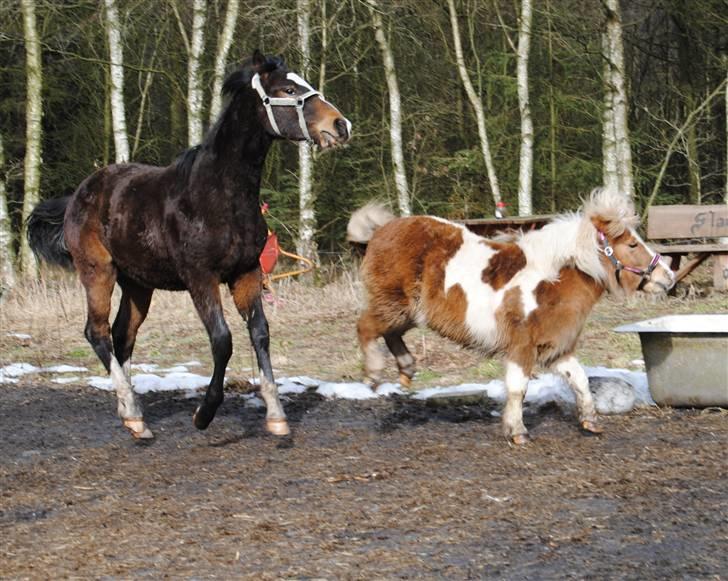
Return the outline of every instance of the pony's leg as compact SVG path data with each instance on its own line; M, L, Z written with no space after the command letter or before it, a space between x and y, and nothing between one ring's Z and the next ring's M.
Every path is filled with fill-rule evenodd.
M592 433L602 433L603 429L598 424L596 411L592 395L589 388L588 378L582 367L574 355L568 355L555 362L552 367L556 372L563 376L571 388L575 395L580 424L583 430Z
M118 311L112 327L112 335L114 352L129 383L131 381L131 358L138 330L147 315L154 289L145 288L130 281L125 281L121 283L122 295Z
M372 314L371 310L365 310L361 315L357 323L358 338L361 350L364 358L365 379L375 390L377 385L381 382L382 372L385 366L385 360L383 355L377 345L377 339L388 331L385 325L376 317Z
M85 286L88 306L88 316L85 331L85 336L109 373L117 396L117 410L123 424L135 438L148 439L153 438L153 434L146 425L143 419L142 407L114 353L110 334L109 319L112 293L116 278L116 271L109 258L105 261L83 262L77 265L82 282Z
M232 354L232 336L224 317L219 288L219 282L215 280L209 280L205 283L197 283L188 287L196 310L206 329L210 341L214 364L214 371L203 400L193 415L193 424L200 430L206 429L214 417L219 406L224 399L223 386L226 366Z
M416 361L404 342L402 333L395 332L391 332L384 335L385 342L395 358L399 369L399 380L401 385L406 388L410 387L416 371L415 365Z
M528 433L523 422L523 400L525 396L530 370L526 370L519 364L511 360L506 360L506 369L505 380L507 395L506 403L503 412L502 423L505 436L515 444L520 445L527 443L529 439Z
M278 436L288 435L290 431L282 405L279 398L277 385L274 380L269 349L269 326L264 312L261 298L262 282L260 270L256 270L245 274L229 285L236 307L247 323L250 339L255 351L261 373L260 380L261 393L266 405L266 429L271 433Z

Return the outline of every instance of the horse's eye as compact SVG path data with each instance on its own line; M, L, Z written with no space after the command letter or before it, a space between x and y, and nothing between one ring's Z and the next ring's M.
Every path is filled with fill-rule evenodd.
M631 248L637 248L638 244L637 242L633 242L628 245L630 249Z
M291 95L295 94L295 89L289 87L284 91L288 94Z

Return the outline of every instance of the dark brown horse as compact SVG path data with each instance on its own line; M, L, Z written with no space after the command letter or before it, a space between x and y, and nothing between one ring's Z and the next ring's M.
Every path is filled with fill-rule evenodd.
M47 261L76 269L87 292L88 314L85 335L110 374L117 393L118 411L125 427L137 438L154 437L143 419L142 408L131 386L130 361L137 332L147 314L154 289L188 290L210 338L215 370L203 401L193 416L195 427L206 429L223 399L224 372L232 353L232 337L223 315L219 285L227 284L239 313L245 318L261 370L261 392L267 407L267 429L277 435L290 433L273 378L269 352L268 324L262 308L259 257L268 233L260 208L259 193L263 163L275 137L294 141L311 140L323 149L346 142L350 137L351 124L301 77L288 71L282 60L257 53L224 81L224 91L231 100L201 144L188 150L167 168L130 163L106 166L88 177L72 196L40 203L28 221L28 235L32 250ZM112 290L117 282L123 294L113 327L109 326Z

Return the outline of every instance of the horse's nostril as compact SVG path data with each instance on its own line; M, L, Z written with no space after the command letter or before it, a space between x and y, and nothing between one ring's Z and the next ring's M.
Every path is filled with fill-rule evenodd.
M334 122L334 126L340 138L347 139L349 136L349 130L348 125L345 119L340 117Z

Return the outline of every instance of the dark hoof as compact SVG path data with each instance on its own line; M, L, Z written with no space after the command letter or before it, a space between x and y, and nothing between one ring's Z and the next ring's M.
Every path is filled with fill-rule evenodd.
M603 427L593 421L588 420L584 420L580 422L581 431L585 435L592 436L601 435L604 431Z
M212 412L204 408L201 404L196 410L193 415L193 423L196 428L200 430L205 430L209 425L215 416L215 412L213 410Z

